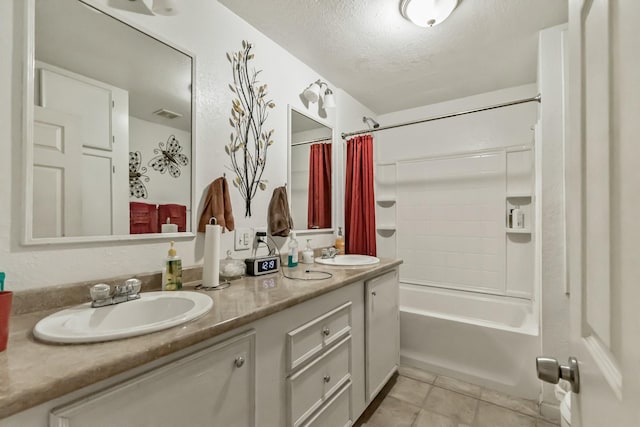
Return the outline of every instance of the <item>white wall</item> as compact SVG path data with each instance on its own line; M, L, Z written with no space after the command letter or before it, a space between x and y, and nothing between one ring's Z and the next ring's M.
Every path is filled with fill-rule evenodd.
M565 123L565 79L564 38L566 34L566 24L541 31L539 39L538 83L543 102L540 106L540 140L539 154L540 196L538 202L541 212L540 257L542 340L542 354L556 358L564 363L569 355L569 301L566 290L565 206L564 157ZM558 403L554 396L552 384L543 384L543 402L554 405Z
M310 148L311 144L304 144L306 145L292 146L291 151L291 184L289 188L291 202L290 208L295 230L302 229L307 229L308 209L309 179L309 174L310 168L309 164Z
M383 131L375 134L376 161L381 163L453 153L482 150L491 148L527 144L533 143L533 133L531 127L536 123L536 103L528 103L499 109ZM538 92L535 83L472 96L391 113L379 116L380 125L384 126L421 119L444 114L473 109L533 96Z
M276 105L266 123L267 129L275 128L275 144L270 147L264 178L269 181L267 190L256 194L253 204L254 216L245 219L242 198L236 190L231 192L237 227L265 227L267 218L267 208L273 188L286 182L287 136L287 103L313 117L321 117L317 104L306 107L300 98L301 91L321 76L218 3L210 0L192 0L183 4L179 15L173 17L140 15L119 11L120 15L196 54L196 128L194 134L196 152L194 156L196 208L201 208L201 200L208 184L223 173L228 162L224 149L230 130L228 122L232 96L227 84L232 80L230 65L226 58L226 52L240 50L243 38L254 43L254 67L262 70L261 80L269 85L269 92ZM101 278L159 270L168 246L168 241L124 242L27 247L20 245L22 225L22 90L23 55L22 47L23 0L0 1L0 58L12 59L0 61L0 117L4 118L0 131L0 144L3 154L0 158L0 200L4 201L0 214L0 271L6 271L8 289L19 290L80 281L93 281ZM372 114L346 93L336 88L337 108L321 118L336 126L337 133L361 128L361 116ZM195 238L177 239L176 246L185 266L201 264L204 236L200 234ZM222 241L222 253L234 246L232 233L224 233ZM314 247L333 242L333 236L325 234L314 238ZM336 196L342 213L343 188L339 185ZM109 0L96 0L106 9ZM249 252L240 252L237 256L247 257ZM340 152L336 157L341 162L342 156ZM340 213L338 223L344 222Z
M191 181L190 172L193 166L193 159L191 151L191 136L189 132L129 116L129 133L130 137L129 148L130 152L141 151L141 167L147 167L145 175L150 178L149 182L143 182L147 190L148 199L129 197L130 201L158 204L176 204L185 205L190 209L190 197ZM190 163L186 166L180 166L181 173L178 178L172 177L168 170L164 173L154 170L149 164L152 159L158 155L153 150L158 148L161 141L166 147L167 139L173 134L182 147L181 153L187 156Z

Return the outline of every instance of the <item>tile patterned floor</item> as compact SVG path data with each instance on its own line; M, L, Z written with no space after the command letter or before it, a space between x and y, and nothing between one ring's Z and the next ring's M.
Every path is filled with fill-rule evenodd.
M540 417L537 402L512 397L501 393L455 379L407 367L401 367L398 374L385 388L355 424L356 427L557 427L556 422Z

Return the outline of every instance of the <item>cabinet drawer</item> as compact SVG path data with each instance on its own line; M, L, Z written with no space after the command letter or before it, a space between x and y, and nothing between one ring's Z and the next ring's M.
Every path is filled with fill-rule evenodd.
M350 380L351 340L350 334L323 355L288 379L289 407L289 425L297 427L312 413L316 410L339 389Z
M287 355L289 371L292 371L318 355L322 350L350 334L351 328L351 302L348 302L320 316L288 333L287 339L288 343L288 350Z
M346 385L340 390L315 414L304 423L301 427L347 427L352 425L350 413L351 401L350 397L351 381L348 381Z

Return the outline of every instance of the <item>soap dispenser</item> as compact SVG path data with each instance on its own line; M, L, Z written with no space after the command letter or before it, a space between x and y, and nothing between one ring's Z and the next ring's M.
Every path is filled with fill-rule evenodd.
M182 290L182 266L181 259L178 255L174 247L174 241L169 242L171 246L168 251L168 255L165 261L162 273L162 290L169 291Z
M302 262L305 264L313 264L314 262L314 252L311 246L311 239L307 239L307 244L303 252L302 253Z
M341 255L345 255L345 239L342 232L342 227L339 227L339 228L335 241L335 248L337 249L337 253Z
M288 267L296 267L298 264L298 243L296 239L296 235L295 232L291 232L289 240L288 263Z

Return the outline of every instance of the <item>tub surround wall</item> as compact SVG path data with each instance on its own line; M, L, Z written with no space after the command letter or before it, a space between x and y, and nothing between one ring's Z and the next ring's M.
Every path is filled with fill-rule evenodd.
M372 113L345 92L336 88L336 108L326 112L319 110L317 104L306 106L300 98L300 93L309 83L323 77L217 2L194 0L182 6L180 14L171 17L142 15L108 8L109 0L96 0L95 3L106 10L111 10L142 27L165 38L196 55L196 127L194 132L195 210L199 212L205 191L210 182L224 173L228 158L223 149L230 131L228 121L232 97L228 84L231 80L231 70L225 52L237 50L241 40L249 40L255 45L256 67L262 69L261 80L269 84L269 90L276 104L267 122L275 131L275 143L270 149L270 159L264 176L269 182L267 190L258 192L254 200L253 217L243 218L243 201L238 191L232 188L231 195L236 217L236 227L266 227L266 213L272 190L286 182L287 136L287 103L313 117L318 117L334 126L337 133L362 128L361 116ZM0 113L6 120L0 130L0 146L4 154L0 159L0 200L4 201L0 214L0 270L7 273L7 287L12 290L22 290L90 280L117 275L134 274L139 271L154 271L160 268L168 248L168 241L122 242L25 247L21 245L23 217L22 151L23 139L22 131L23 15L26 1L14 0L0 2L0 56L12 60L0 62ZM176 248L186 267L202 264L204 236L200 234L195 238L176 238ZM331 234L312 234L314 248L334 244ZM223 233L221 253L233 248L233 233ZM339 212L342 212L342 184L336 189ZM237 253L237 258L249 256L249 250ZM336 162L342 161L342 150L337 150ZM277 242L286 249L286 239Z
M540 386L535 377L534 359L540 349L539 321L537 284L534 280L533 268L534 264L533 240L539 231L538 224L532 224L533 235L508 235L507 244L513 239L525 242L528 249L517 262L506 261L507 275L514 273L508 266L523 266L515 283L524 285L511 290L505 285L505 297L401 284L401 300L411 300L410 308L401 303L401 359L403 363L484 385L524 398L536 399L540 392ZM519 145L535 145L533 128L538 119L537 103L528 103L514 106L396 129L382 133L376 145L376 158L379 163L386 163L479 151L498 150ZM405 122L457 111L463 111L533 96L539 91L534 83L413 109L388 114L378 117L382 125ZM505 185L507 193L528 194L534 206L538 203L534 196L532 168L528 167L526 174L516 173L515 180L527 177L527 186L514 190L509 176ZM496 302L513 305L501 312L521 313L521 322L511 319L500 321L487 321L481 314L488 311L501 311L501 305L489 305ZM534 153L529 152L528 160L515 163L531 165ZM528 220L538 217L530 210ZM504 234L504 225L500 223L500 232ZM505 206L503 199L499 210ZM451 336L461 338L452 341Z
M517 145L532 144L534 139L531 127L536 122L537 116L535 102L509 107L393 129L375 134L376 184L376 197L384 199L389 197L394 198L398 196L398 192L395 188L398 174L395 163L400 162L479 151L498 150ZM534 96L537 91L535 83L467 97L382 115L377 120L384 126L424 119L430 117L484 107L523 98ZM396 227L395 231L379 230L377 234L377 245L382 248L390 248L390 250L380 249L385 256L395 256L401 233L397 230L403 226L397 223L398 201L391 203L378 203L376 209L382 221Z

